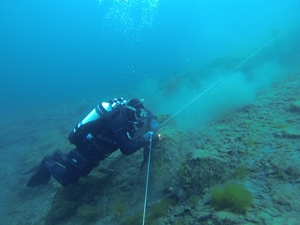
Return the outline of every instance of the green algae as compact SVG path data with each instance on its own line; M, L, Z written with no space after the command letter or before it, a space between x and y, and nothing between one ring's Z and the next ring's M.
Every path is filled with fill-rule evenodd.
M164 216L165 216L170 207L175 206L177 203L177 199L170 197L162 199L159 203L158 203L147 210L146 218L145 219L145 223L151 225L156 225L158 220L159 219ZM119 224L123 225L140 225L142 221L142 212L138 212L128 217Z
M253 196L251 192L242 184L236 183L226 183L223 185L216 186L211 189L211 202L214 207L218 210L228 210L235 213L240 214L245 214L249 208L250 208L253 202Z
M114 213L116 218L119 220L123 218L126 212L126 206L122 201L118 201L114 203L113 202L112 208L111 206L113 213Z
M100 208L90 205L84 204L78 207L78 215L84 219L85 221L90 223L92 222L96 222L103 214L103 213Z
M247 178L249 174L249 170L247 165L241 164L237 166L233 172L232 176L238 179L241 179L242 180Z

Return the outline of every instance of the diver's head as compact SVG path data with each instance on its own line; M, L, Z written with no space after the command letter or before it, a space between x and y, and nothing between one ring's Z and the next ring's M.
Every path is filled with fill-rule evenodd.
M129 100L126 104L121 113L122 113L123 117L129 121L138 124L136 123L141 123L146 116L147 116L147 112L144 107L142 100L140 100L136 98Z

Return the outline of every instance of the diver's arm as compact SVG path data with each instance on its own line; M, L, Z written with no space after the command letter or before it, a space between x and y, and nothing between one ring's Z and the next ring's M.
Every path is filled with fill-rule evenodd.
M142 137L132 138L130 135L128 127L125 122L122 118L118 117L113 120L111 126L113 132L114 138L114 139L119 147L121 152L125 155L129 155L132 154L141 148L147 145L148 141L146 140Z

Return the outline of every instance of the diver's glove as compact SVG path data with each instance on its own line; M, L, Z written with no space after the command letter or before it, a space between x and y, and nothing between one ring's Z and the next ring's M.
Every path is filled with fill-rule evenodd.
M143 140L146 142L150 142L151 137L152 138L152 142L154 143L158 142L159 138L159 136L151 131L148 132L143 135Z
M149 123L150 132L151 131L155 133L159 130L160 126L157 120L158 119L151 119Z

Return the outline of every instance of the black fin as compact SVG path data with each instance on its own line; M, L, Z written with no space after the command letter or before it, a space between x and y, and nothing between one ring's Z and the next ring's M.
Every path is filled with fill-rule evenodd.
M37 166L25 172L21 173L21 175L26 175L35 171L39 168L40 165Z
M35 168L33 176L29 179L26 186L29 187L33 187L48 183L51 177L51 175L47 169L42 165L42 163ZM33 172L33 168L31 171Z

